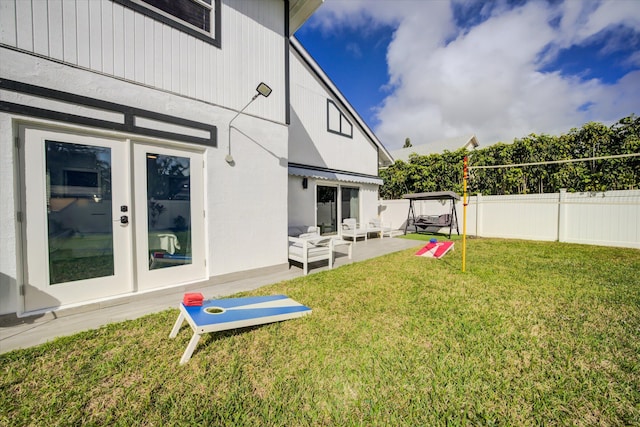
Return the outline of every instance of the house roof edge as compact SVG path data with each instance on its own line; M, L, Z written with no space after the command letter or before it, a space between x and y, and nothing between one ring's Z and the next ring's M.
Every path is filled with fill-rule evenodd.
M312 70L320 79L335 98L350 114L357 122L359 126L364 132L368 138L378 149L379 162L386 163L393 163L393 157L362 118L318 64L297 39L293 36L290 41L290 46L296 51Z

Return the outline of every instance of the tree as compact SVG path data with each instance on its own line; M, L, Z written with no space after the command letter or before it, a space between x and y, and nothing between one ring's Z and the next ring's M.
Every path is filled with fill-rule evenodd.
M409 137L408 136L405 140L405 142L403 148L407 148L412 147L412 145Z
M406 184L409 165L402 160L398 160L388 167L380 171L380 176L383 180L384 184L380 189L380 197L387 200L394 199L398 199L402 197L402 195L410 192Z
M473 169L469 176L468 190L471 194L478 193L491 195L543 193L556 192L564 188L570 192L601 191L640 188L640 157L627 157L616 159L596 159L588 161L489 169ZM514 139L512 144L498 143L475 151L469 155L471 166L488 166L533 163L600 157L623 154L640 153L640 118L633 114L620 120L611 127L595 122L586 123L579 129L571 129L568 133L558 136L529 134L526 138ZM408 163L398 161L380 173L385 182L379 191L383 199L399 198L406 193L438 191L462 191L462 160L465 154L464 150L422 156L412 153ZM407 137L405 147L410 146L410 141Z

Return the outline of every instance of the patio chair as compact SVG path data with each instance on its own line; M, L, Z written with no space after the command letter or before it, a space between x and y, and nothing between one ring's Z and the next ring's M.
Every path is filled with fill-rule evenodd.
M176 235L172 233L153 232L155 233L149 233L149 249L162 250L170 254L174 254L176 251L181 249L181 246Z
M362 228L355 218L348 218L343 220L341 235L342 239L347 238L352 239L355 244L358 237L364 237L365 242L367 239L368 231L366 227Z
M369 221L367 228L368 233L378 233L382 239L385 235L389 237L393 237L392 234L393 229L392 228L391 223L382 223L380 219L374 218Z
M289 227L288 245L288 259L302 264L304 275L308 275L309 263L319 261L328 260L329 268L333 267L334 250L333 245L334 240L331 236L325 237L320 236L316 227L310 226L302 226L298 227ZM307 231L298 235L297 231Z

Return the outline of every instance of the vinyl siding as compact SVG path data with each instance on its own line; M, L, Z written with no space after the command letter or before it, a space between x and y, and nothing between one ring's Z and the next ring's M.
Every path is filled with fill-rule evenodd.
M246 112L279 122L285 121L284 40L284 2L277 0L248 1L240 0L223 1L221 5L221 48L216 47L110 0L1 0L0 5L0 44L110 76L237 110L243 107L252 96L258 83L264 81L274 89L269 102L255 103Z

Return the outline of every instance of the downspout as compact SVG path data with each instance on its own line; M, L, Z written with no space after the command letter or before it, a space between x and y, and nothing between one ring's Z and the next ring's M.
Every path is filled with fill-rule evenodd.
M284 55L285 61L284 65L285 79L285 123L289 126L291 122L290 115L290 57L290 34L289 36L290 29L289 0L284 0L284 5L285 9L284 14L284 33L284 48L285 50Z

